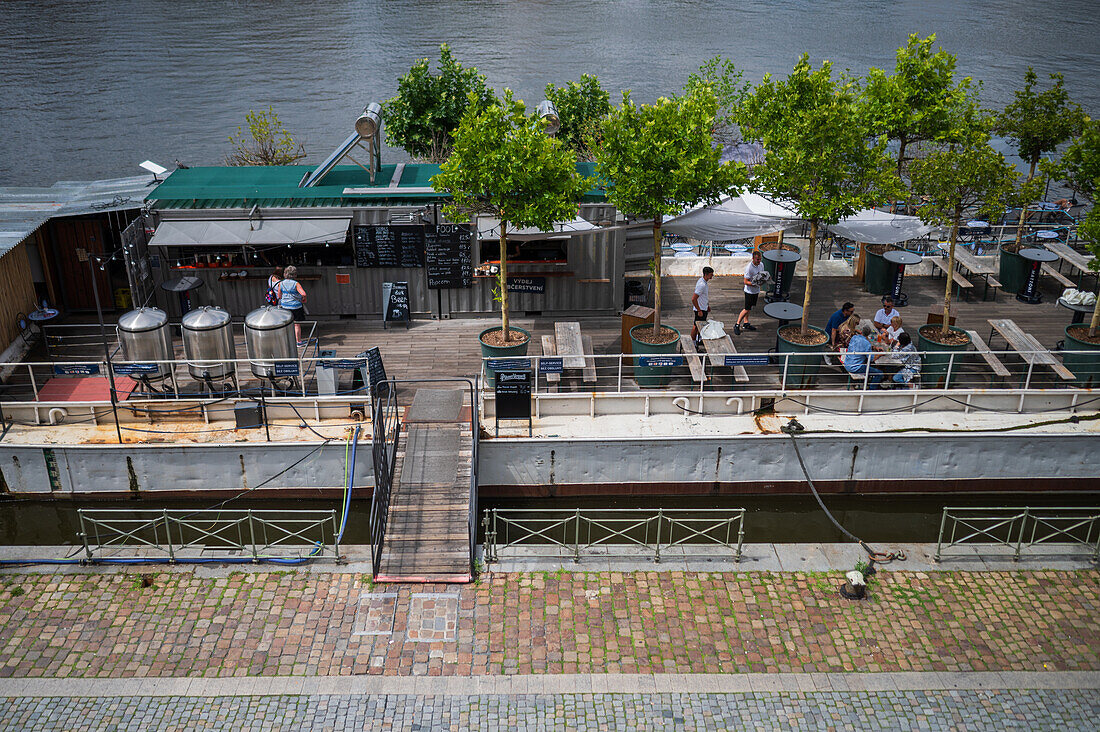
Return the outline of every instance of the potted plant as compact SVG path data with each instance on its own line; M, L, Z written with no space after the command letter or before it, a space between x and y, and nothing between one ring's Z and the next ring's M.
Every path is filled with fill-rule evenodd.
M546 133L544 121L537 115L527 115L523 101L513 99L511 90L506 89L502 99L485 105L471 105L463 115L454 135L451 155L431 181L434 189L451 197L442 210L450 220L461 220L483 212L500 219L499 264L495 285L501 308L501 326L486 329L480 333L481 355L488 357L526 354L531 335L525 330L511 326L509 321L508 266L508 227L535 227L551 231L554 221L575 218L579 201L591 182L577 174L574 152Z
M596 150L597 173L610 201L620 210L652 221L654 254L651 265L654 281L654 324L633 327L630 333L634 354L674 354L678 347L679 331L661 323L661 245L663 217L678 213L701 202L714 203L744 185L747 176L743 165L735 162L720 163L720 149L713 144L711 133L718 109L718 101L711 84L701 82L690 85L683 96L658 99L653 105L636 105L626 91L621 104L602 120L599 131L602 139ZM669 366L635 366L635 376L641 386L661 386L668 382Z
M812 381L822 361L820 355L829 340L823 329L809 325L817 237L820 229L879 201L897 196L901 184L886 153L886 139L875 140L865 116L860 109L854 86L850 82L833 80L829 61L814 71L804 53L786 80L776 82L768 75L746 100L739 117L744 137L761 142L766 152L763 162L753 167L752 190L794 210L810 223L805 289L801 324L779 329L779 352L801 354L788 361L788 383L804 387Z
M1064 364L1076 375L1079 384L1083 386L1100 386L1100 297L1098 297L1089 325L1081 324L1067 326L1065 330L1065 353L1063 357ZM1095 206L1078 228L1078 234L1093 257L1089 263L1089 268L1100 275L1100 207ZM1100 178L1093 183L1093 190L1100 185Z

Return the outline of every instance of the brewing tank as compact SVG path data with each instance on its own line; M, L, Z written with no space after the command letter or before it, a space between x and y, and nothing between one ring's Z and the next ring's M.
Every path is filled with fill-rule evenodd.
M130 362L147 363L172 360L174 356L171 333L169 327L167 314L158 308L144 307L123 314L119 319L116 330L122 353L123 360ZM139 373L140 378L149 381L158 381L168 378L172 375L172 364L156 363L154 371Z
M184 349L190 375L200 381L226 379L235 372L236 351L232 331L230 314L219 307L205 306L192 310L183 316L181 323Z
M249 313L245 319L245 343L253 374L262 378L272 378L276 375L274 359L296 359L298 355L292 313L288 310L273 306L263 306Z

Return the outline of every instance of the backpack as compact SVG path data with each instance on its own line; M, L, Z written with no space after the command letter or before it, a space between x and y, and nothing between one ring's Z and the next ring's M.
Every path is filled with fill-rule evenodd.
M277 305L279 301L279 297L276 293L276 289L279 285L281 281L268 288L265 299L267 304L273 306Z

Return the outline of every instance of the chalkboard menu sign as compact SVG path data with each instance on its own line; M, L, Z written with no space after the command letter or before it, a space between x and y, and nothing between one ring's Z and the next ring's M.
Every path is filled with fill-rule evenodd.
M443 224L435 227L427 227L424 232L424 249L427 271L427 285L429 289L471 288L473 276L473 261L470 226L461 224Z
M372 347L358 356L366 359L366 380L369 386L370 393L374 396L387 396L389 389L380 351L377 347Z
M496 430L499 435L499 419L519 419L528 420L529 436L531 432L531 371L497 371L495 379L495 406Z
M354 226L354 242L356 267L424 267L424 228L420 226L385 226Z
M383 319L384 329L388 322L404 321L407 328L410 320L409 290L408 281L402 282L383 282Z

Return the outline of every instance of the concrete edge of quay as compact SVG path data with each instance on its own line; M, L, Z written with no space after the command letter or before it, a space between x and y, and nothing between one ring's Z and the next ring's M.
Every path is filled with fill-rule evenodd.
M478 546L477 564L481 571L497 573L546 572L822 572L850 571L867 553L855 543L746 543L739 562L731 549L710 546L678 546L662 549L660 561L655 561L653 549L601 545L584 549L579 561L575 561L571 549L551 546L522 546L498 550L500 560L484 563L482 546ZM0 546L0 574L96 574L150 572L183 572L202 577L220 577L236 572L294 571L317 574L371 574L370 545L343 545L339 562L327 556L299 565L265 563L233 562L201 564L164 563L164 559L146 564L112 564L81 562L83 549L64 546ZM990 544L971 544L941 548L941 561L935 561L936 543L871 543L876 551L904 553L906 559L877 563L877 569L888 571L925 572L954 571L1073 571L1099 568L1092 560L1095 550L1084 545L1052 544L1025 548L1017 561L1013 559L1015 547ZM143 556L136 550L117 550L110 557L131 560Z

